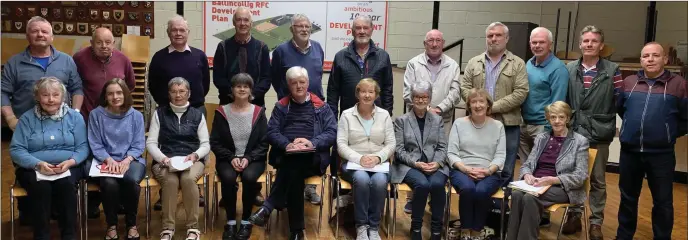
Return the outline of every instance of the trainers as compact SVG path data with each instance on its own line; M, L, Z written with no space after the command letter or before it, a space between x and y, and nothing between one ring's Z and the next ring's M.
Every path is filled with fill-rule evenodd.
M412 199L410 198L408 198L406 203L404 207L404 212L407 214L411 214L412 212Z
M357 233L357 235L356 240L369 240L368 233L368 226L366 225L360 225L362 226L358 226L356 231Z
M582 230L581 217L580 213L574 212L569 212L569 213L563 227L562 233L566 235L574 234Z
M319 205L321 202L321 198L316 192L316 185L307 185L304 190L305 198L305 200L315 205Z
M337 198L337 203L339 208L344 208L349 205L352 201L352 196L348 194L346 195L342 195Z
M378 230L376 229L368 228L368 239L371 240L382 240L381 236L380 235Z
M601 228L601 226L597 224L591 224L590 226L589 235L589 239L592 240L602 240L603 238L603 234Z

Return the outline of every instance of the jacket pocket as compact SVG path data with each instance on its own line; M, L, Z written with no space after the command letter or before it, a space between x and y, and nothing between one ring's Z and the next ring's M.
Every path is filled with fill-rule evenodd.
M615 114L592 114L588 120L590 124L589 125L590 127L591 137L596 140L601 141L609 141L613 140L615 133L616 124L615 123Z
M668 123L665 123L666 132L667 138L667 143L671 143L671 138L670 129Z

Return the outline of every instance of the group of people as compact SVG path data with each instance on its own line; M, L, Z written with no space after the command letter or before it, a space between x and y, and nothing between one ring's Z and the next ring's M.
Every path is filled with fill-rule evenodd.
M445 185L448 180L460 195L461 239L485 239L486 216L492 207L491 195L513 179L517 154L522 161L518 179L534 186L552 186L539 197L513 190L507 239L537 239L539 226L550 222L544 208L555 203L585 204L584 181L590 176L590 239L602 239L601 227L606 196L604 175L610 144L616 134L616 114L623 119L621 133L619 239L631 239L635 232L638 199L645 174L654 198L653 228L656 239L670 239L673 222L672 189L675 138L686 134L688 119L688 92L685 79L664 69L668 57L660 44L648 43L641 50L641 71L622 80L618 65L598 56L604 45L604 32L593 26L584 27L580 35L581 58L564 65L551 51L552 33L541 26L530 33L530 44L534 57L525 61L505 49L510 36L507 26L496 21L486 28L486 52L470 59L462 75L457 63L442 52L445 40L439 30L431 30L424 39L425 51L409 61L404 76L404 103L408 112L393 119L393 75L389 55L370 39L374 29L371 19L361 15L352 22L353 41L335 55L325 97L322 88L324 52L319 43L310 39L312 23L306 15L296 14L291 18L292 39L279 45L271 54L266 44L251 36L252 20L249 10L240 6L232 17L237 34L220 42L214 55L213 81L219 92L220 105L215 110L211 133L207 130L205 101L211 79L205 52L187 45L190 30L183 16L170 18L167 29L170 45L155 53L149 67L149 90L158 106L150 121L147 139L143 115L133 105L134 72L130 61L116 49L113 34L106 28L95 29L90 46L71 57L51 47L53 35L50 23L41 17L33 17L27 24L28 49L7 61L2 76L2 115L14 134L9 148L19 185L26 189L29 197L20 204L20 212L31 216L35 239L49 239L51 210L56 208L62 239L75 239L76 182L83 179L99 184L106 221L105 239L119 239L117 213L125 212L126 239L140 239L136 221L141 181L145 174L144 148L152 157L151 173L161 184L162 240L174 239L178 193L180 187L186 213L186 239L201 239L198 222L201 199L196 182L202 176L209 153L213 151L227 219L222 239L249 239L253 225L264 226L273 210L289 209L290 239L304 239L304 199L320 205L320 199L313 187L304 185L304 178L324 175L329 166L331 174L351 183L352 192L343 194L352 199L357 240L377 240L388 183L407 183L414 191L406 206L411 215L410 239L422 239L421 229L428 196L431 210L431 239L441 239L446 196ZM263 201L257 180L269 164L278 170L268 198ZM571 212L565 223L565 232L572 233L581 229L580 212ZM272 86L279 97L268 120L266 115L265 95ZM88 177L92 163L103 171L123 177ZM465 101L468 116L452 119L453 113L461 98ZM242 184L242 216L235 219L239 176ZM592 172L588 177L588 151L598 149ZM52 181L39 181L38 175L72 175ZM182 171L173 166L173 157L191 165ZM377 166L390 164L388 171L371 171ZM252 205L261 206L252 213Z

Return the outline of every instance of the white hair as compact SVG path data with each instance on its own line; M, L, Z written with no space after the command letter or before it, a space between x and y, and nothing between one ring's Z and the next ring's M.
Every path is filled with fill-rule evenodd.
M429 100L431 100L433 90L433 86L432 85L429 81L425 80L421 80L421 81L413 83L411 87L411 98L419 94L426 93L428 94Z
M547 33L547 37L550 43L553 42L553 36L552 32L548 29L543 27L537 27L531 31L530 38L532 39L534 35L540 32L545 32Z
M292 26L296 23L300 21L304 21L304 20L308 22L310 26L310 21L308 17L304 14L299 14L301 13L293 15L291 23Z
M237 8L232 16L232 21L234 22L236 19L237 13L241 12L242 11L246 11L248 13L249 19L250 20L252 20L252 14L249 8L242 6L241 6Z
M174 23L183 23L185 26L187 31L188 29L189 31L188 23L186 19L182 16L177 14L168 20L167 25L167 30L169 34L171 27Z
M173 86L178 85L179 85L185 88L189 91L190 91L190 85L188 81L185 78L181 77L173 77L168 83L168 90L172 88Z
M309 78L307 70L304 68L299 66L295 66L290 68L289 68L286 73L286 77L287 81L289 81L303 77L307 80L309 80Z
M504 28L504 32L506 36L509 36L509 31L508 27L504 24L500 22L494 22L490 24L489 24L485 31L486 34L486 36L489 30L494 28L498 26L500 26Z
M44 18L40 16L34 16L27 22L26 29L26 33L29 33L29 26L34 23L43 22L48 23L48 24L50 27L50 33L52 36L53 32L52 26L49 21Z
M368 23L370 27L373 27L373 23L371 18L369 16L365 15L358 15L352 22L352 29L354 26L354 22L357 20L363 20Z

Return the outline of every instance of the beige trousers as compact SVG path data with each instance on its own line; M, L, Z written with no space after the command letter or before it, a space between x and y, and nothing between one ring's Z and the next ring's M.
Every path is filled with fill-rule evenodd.
M198 229L199 225L199 190L197 184L198 179L203 175L205 165L201 162L196 162L187 170L180 172L169 172L169 169L161 164L156 164L151 168L154 178L161 184L162 190L162 228L165 229L175 230L176 213L178 202L178 190L181 184L182 195L187 221L186 227L189 229Z
M545 125L529 125L521 122L520 129L520 138L518 156L520 159L522 164L525 163L534 145L534 141L537 135L545 131Z

